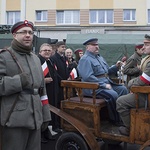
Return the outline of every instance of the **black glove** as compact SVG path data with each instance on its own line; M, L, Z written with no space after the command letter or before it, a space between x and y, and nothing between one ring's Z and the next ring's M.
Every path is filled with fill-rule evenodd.
M46 122L43 122L42 127L41 125L41 130L42 132L46 130L48 128L49 122L50 121Z
M24 88L30 84L30 79L28 74L24 72L20 74L20 78L22 86L22 88Z

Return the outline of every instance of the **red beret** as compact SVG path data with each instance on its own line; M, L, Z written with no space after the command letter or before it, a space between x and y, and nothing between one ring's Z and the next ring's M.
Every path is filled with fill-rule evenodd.
M14 24L11 29L11 33L15 33L21 28L26 27L30 27L32 30L34 27L34 26L32 22L26 20L24 21L20 21Z
M138 44L140 45L136 45L135 48L141 49L142 48L144 44Z
M74 52L74 54L76 54L80 52L84 52L83 51L82 49L76 49Z

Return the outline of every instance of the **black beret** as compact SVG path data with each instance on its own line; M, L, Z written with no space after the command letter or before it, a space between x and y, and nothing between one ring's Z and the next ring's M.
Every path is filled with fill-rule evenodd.
M96 38L92 38L87 40L82 44L84 45L93 44L91 43L95 43L99 40Z
M33 31L34 26L32 22L26 20L24 21L20 21L14 24L11 29L11 33L16 33L20 28L24 27L28 27L32 28Z

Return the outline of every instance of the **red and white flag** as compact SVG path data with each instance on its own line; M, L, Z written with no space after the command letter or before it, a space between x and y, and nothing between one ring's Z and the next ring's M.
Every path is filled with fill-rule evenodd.
M42 97L41 95L41 99L42 105L44 105L49 104L47 95L43 95Z
M43 62L41 61L42 66L41 64L44 76L45 77L49 72L48 65L47 67L47 63L45 60ZM40 97L41 101L41 102L43 106L47 104L49 104L47 95L43 95Z
M48 68L46 60L42 65L42 69L43 71L44 77L49 73L49 69Z
M77 71L74 67L70 73L71 79L75 79L78 75L77 76Z

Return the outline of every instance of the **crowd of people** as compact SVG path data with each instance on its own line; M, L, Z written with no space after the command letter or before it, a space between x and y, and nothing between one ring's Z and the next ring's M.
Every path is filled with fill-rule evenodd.
M140 85L142 86L150 84L150 73L149 69L150 55L150 36L146 34L144 44L136 45L134 54L131 57L127 58L127 56L123 57L121 61L118 61L110 67L109 66L106 61L100 53L98 39L96 38L87 39L83 44L85 47L85 52L81 47L75 50L69 49L71 48L66 49L66 45L64 41L58 41L56 44L56 49L55 53L51 44L43 43L40 47L38 56L32 53L32 46L34 31L34 26L32 22L26 20L24 21L19 21L12 26L11 31L13 38L11 46L0 51L0 95L1 103L0 107L1 123L1 134L2 150L10 150L10 144L12 149L17 150L41 150L41 142L47 142L48 139L54 139L48 127L50 125L52 126L52 130L57 133L62 132L60 122L60 118L53 113L50 112L49 108L49 104L59 108L61 102L64 98L63 88L61 86L61 80L72 80L72 70L76 68L78 76L76 76L81 78L81 82L95 82L100 84L99 88L96 92L96 96L100 98L104 98L106 101L109 117L109 121L116 126L120 126L119 129L120 133L124 135L129 135L130 127L130 109L135 107L135 95L130 92L130 88L135 85ZM122 74L128 76L120 78L121 80L125 80L126 84L118 83L114 82L110 77L112 74L117 75L120 70ZM85 96L92 96L92 90L84 89L83 92ZM144 99L146 97L142 96L143 101L140 103L140 107L144 107L145 102ZM142 59L143 54L148 55Z

